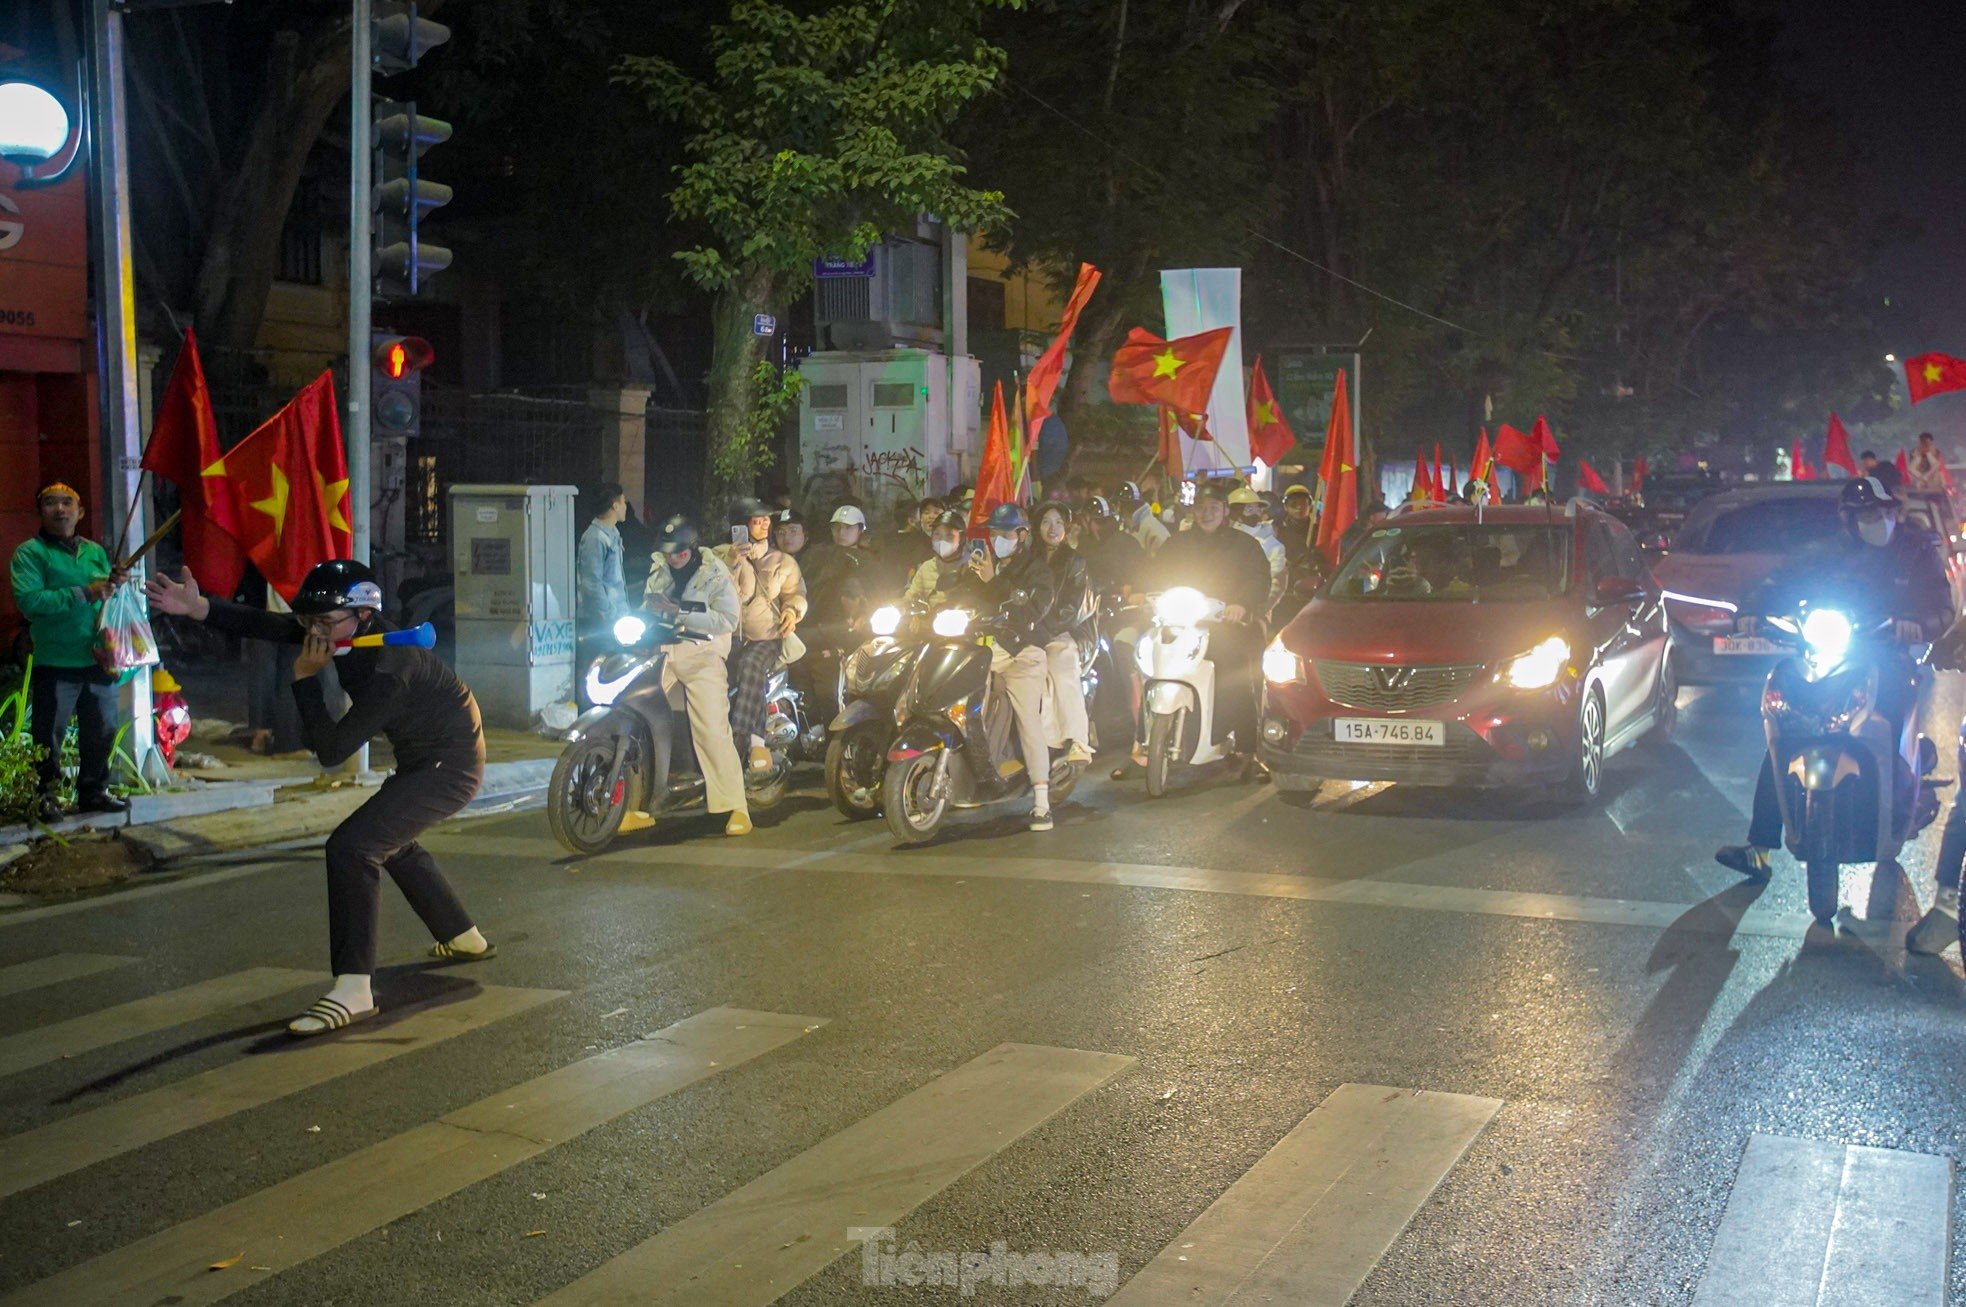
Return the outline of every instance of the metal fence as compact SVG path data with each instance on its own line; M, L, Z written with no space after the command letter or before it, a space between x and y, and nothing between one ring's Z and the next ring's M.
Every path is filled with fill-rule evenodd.
M584 399L549 395L477 394L426 385L422 396L421 433L407 443L406 544L443 547L447 540L447 496L453 484L568 484L585 487L602 479L602 424L615 416L593 407Z

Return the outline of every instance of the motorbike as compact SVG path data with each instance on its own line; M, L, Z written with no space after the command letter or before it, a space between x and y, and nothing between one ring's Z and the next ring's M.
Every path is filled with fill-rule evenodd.
M1215 663L1209 658L1210 624L1219 620L1227 605L1188 587L1176 587L1149 597L1154 619L1135 649L1137 664L1143 680L1142 711L1146 724L1146 789L1151 798L1164 797L1178 765L1199 766L1225 758L1229 753L1214 731Z
M985 704L990 688L991 646L979 639L984 627L969 610L949 607L933 615L930 639L919 649L894 706L895 736L887 749L881 807L893 836L903 844L919 844L936 836L951 808L975 808L1029 794L1028 776L1001 779L985 729ZM1049 768L1049 794L1055 803L1068 798L1084 769L1054 753ZM1008 702L999 702L990 711L1009 713Z
M672 710L662 686L662 671L672 646L707 639L648 613L636 613L617 619L612 634L619 648L596 659L586 670L584 686L592 707L575 721L551 778L547 805L549 826L563 847L587 855L605 850L617 835L648 828L658 819L703 804L706 786L700 773L673 775L671 765L675 744L689 741L688 715ZM745 770L746 805L754 811L772 808L785 796L795 759L815 751L817 735L805 723L802 699L780 667L768 680L765 741L773 762L769 769Z
M905 618L897 605L878 608L868 618L870 638L841 661L839 672L839 714L829 723L825 768L828 794L837 810L850 820L867 820L882 814L882 784L889 748L896 734L895 703L925 646L922 640L901 633Z
M1892 620L1861 621L1844 607L1813 606L1804 600L1791 614L1767 616L1766 625L1793 644L1797 652L1772 667L1764 685L1762 713L1788 850L1805 866L1809 911L1820 924L1830 925L1837 911L1842 863L1894 861L1904 844L1936 819L1940 804L1931 776L1937 765L1937 747L1917 731L1917 705L1923 677L1916 661L1892 636ZM1881 707L1903 704L1903 721L1893 721Z

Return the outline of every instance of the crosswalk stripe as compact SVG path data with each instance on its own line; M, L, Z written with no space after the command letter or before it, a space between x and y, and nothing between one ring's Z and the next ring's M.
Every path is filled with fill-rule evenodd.
M684 1019L647 1038L573 1063L26 1287L3 1300L8 1306L168 1302L184 1305L215 1302L403 1217L652 1101L776 1049L825 1024L824 1019L717 1007ZM236 1253L242 1255L222 1277L207 1268Z
M411 1052L415 1052L562 997L566 991L484 986L465 998L419 1007L400 1014L388 1012L333 1039L295 1042L276 1034L286 1045L96 1109L70 1116L0 1141L0 1194L3 1198L127 1152Z
M1502 1105L1498 1099L1347 1083L1340 1086L1111 1298L1112 1307L1178 1303L1201 1305L1289 1303L1296 1307L1342 1307Z
M556 1307L683 1301L731 1307L770 1303L854 1248L848 1227L889 1227L949 1185L1132 1064L1124 1055L1004 1043L857 1122L541 1301Z
M0 968L0 996L11 995L115 969L138 961L132 956L86 953L67 953L52 955Z
M307 986L326 983L329 978L321 973L281 968L251 968L16 1034L0 1039L0 1076L10 1075L53 1061L180 1025Z
M1893 1307L1941 1307L1947 1293L1953 1170L1949 1157L1759 1134L1748 1142L1694 1307L1858 1307L1862 1304L1889 1304Z

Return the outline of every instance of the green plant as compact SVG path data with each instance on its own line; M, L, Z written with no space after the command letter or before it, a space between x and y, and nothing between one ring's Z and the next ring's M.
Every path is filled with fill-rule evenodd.
M29 725L29 701L28 680L32 664L30 657L27 673L23 674L20 684L0 700L0 822L17 823L33 819L38 791L37 765L43 752L32 740Z
M133 792L147 795L155 793L155 788L143 775L134 758L123 744L133 723L125 722L119 728L112 743L111 762L118 775L115 788L126 793Z

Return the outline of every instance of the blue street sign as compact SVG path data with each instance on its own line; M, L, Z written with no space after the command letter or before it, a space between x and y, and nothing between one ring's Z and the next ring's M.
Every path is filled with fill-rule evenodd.
M819 279L861 277L872 277L874 272L874 255L871 248L862 259L854 260L832 257L824 257L814 260L813 267L814 276Z
M774 316L763 314L756 314L754 318L753 331L756 336L769 336L775 334L777 327L777 321Z

